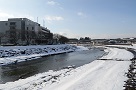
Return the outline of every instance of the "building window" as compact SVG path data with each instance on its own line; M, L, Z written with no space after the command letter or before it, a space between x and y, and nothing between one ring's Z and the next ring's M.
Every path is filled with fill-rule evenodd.
M9 24L5 23L6 26Z
M28 26L27 29L28 31Z
M10 22L10 25L16 25L16 22Z

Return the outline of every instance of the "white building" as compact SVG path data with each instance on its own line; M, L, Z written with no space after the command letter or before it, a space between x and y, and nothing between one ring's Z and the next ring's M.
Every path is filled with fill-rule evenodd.
M13 44L22 44L20 45L29 44L37 44L37 43L39 44L44 43L45 40L49 41L51 38L50 39L49 35L53 34L49 32L51 31L46 28L39 26L41 25L36 22L30 20L26 18L11 18L9 19L7 20L9 21L0 21L0 31L1 43L6 44L8 43ZM41 37L42 35L42 39Z

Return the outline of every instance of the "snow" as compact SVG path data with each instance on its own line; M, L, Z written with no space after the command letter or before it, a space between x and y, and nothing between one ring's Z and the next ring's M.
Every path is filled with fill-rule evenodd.
M119 47L129 48L136 49L136 44L131 44L133 45L106 45L106 46Z
M108 59L111 60L109 59L118 60L128 60L134 57L134 55L130 52L125 50L125 49L112 48L108 48L107 47L106 52L108 52L108 55L104 56L101 58L99 59Z
M80 70L77 69L78 72L73 73L70 77L65 80L59 83L56 83L52 86L48 85L50 86L45 86L43 90L121 90L124 88L122 87L124 83L123 83L126 78L125 79L124 73L126 72L128 67L126 67L127 64L127 66L130 64L127 62L120 61L122 62L116 61L118 62L112 61L101 61L97 60L92 63L81 68L80 69ZM85 71L84 73L82 72Z
M87 47L79 46L78 45L76 51L78 51L89 50Z
M47 72L41 73L25 79L21 79L17 81L13 82L9 82L5 84L0 84L0 90L25 90L23 89L30 90L123 90L124 81L128 80L127 79L126 75L125 77L125 72L127 72L127 68L128 69L131 62L127 60L133 58L133 57L132 53L129 52L124 49L112 48L108 48L106 49L107 51L109 53L101 58L114 59L112 60L96 60L90 63L77 68L71 67L73 66L57 71L53 71L51 70ZM126 61L115 61L118 60L122 60L122 59Z
M43 56L49 55L62 53L74 51L77 49L76 46L69 45L65 44L67 45L46 45L30 46L18 46L4 47L0 47L0 65L5 65L15 63L21 62L29 60L35 60L33 59L41 58Z

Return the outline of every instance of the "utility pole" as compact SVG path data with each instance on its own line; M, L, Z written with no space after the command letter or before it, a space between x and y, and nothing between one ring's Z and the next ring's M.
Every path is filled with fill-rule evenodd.
M37 24L38 22L38 16L37 18Z
M45 22L43 18L43 27L45 27Z

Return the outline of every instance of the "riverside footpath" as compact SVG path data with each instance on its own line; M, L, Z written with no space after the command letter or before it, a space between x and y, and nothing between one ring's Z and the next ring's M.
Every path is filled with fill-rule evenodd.
M132 53L133 53L134 57L128 61L132 62L131 63L129 66L128 70L125 74L127 78L127 80L123 82L125 82L125 83L123 87L124 87L124 90L136 90L136 45L135 44L132 46L127 46L123 45L125 46L121 45L113 45L109 47L116 47L121 49L125 49Z

